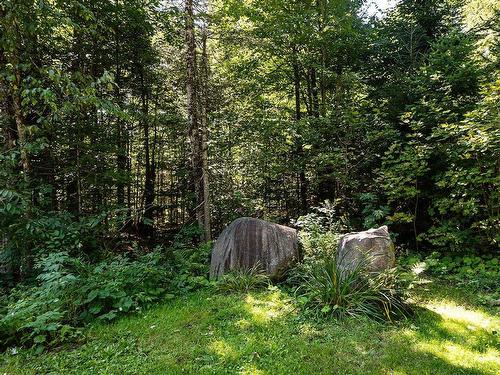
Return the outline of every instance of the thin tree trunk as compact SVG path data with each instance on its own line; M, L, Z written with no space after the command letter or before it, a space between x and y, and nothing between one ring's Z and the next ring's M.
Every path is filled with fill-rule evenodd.
M20 151L21 165L24 173L24 177L28 180L31 174L31 164L30 160L29 155L26 149L27 138L26 133L26 121L22 111L21 98L21 89L22 79L19 71L16 66L15 81L14 89L12 95L14 111L14 115L17 131L18 142L20 147Z
M154 166L151 162L149 131L149 97L148 88L146 87L143 67L141 66L140 78L141 88L142 117L144 136L145 171L144 194L144 219L153 220L153 212L155 181L155 173ZM150 234L152 233L151 229L152 227L151 223L147 223L146 228L146 234Z
M207 31L203 29L202 40L202 50L201 73L201 79L200 83L201 93L201 98L200 102L201 106L201 127L202 143L203 195L203 216L205 236L206 241L211 241L211 222L210 201L209 178L208 144L208 95L209 75L209 71L207 51Z
M308 116L313 116L314 108L312 91L311 78L310 71L306 70L305 70L304 74L306 79L307 93L306 107Z
M320 111L321 116L326 117L326 87L325 79L326 59L326 55L324 38L324 27L326 20L326 7L325 0L317 0L317 5L319 9L318 22L319 31L321 38L321 63L320 80L319 84L320 88L320 94L321 98Z
M10 91L6 83L2 90L6 93L5 105L11 105L11 109L6 112L11 113L15 124L16 138L20 151L21 166L24 174L24 178L28 180L31 173L31 164L29 155L26 149L27 138L26 133L26 120L23 114L21 100L21 90L22 80L21 73L19 69L19 65L21 61L19 48L19 43L17 43L12 52L9 60L4 50L0 48L0 62L3 66L8 62L12 63L14 71L14 82L10 86ZM0 18L4 19L5 15L4 10L0 8ZM6 27L11 27L17 30L11 23L10 25L6 25ZM20 38L16 30L16 39ZM14 134L9 129L9 133ZM9 138L11 142L14 139ZM7 98L10 94L10 99Z
M193 0L185 0L185 19L186 23L185 28L186 57L187 73L186 87L187 91L188 127L188 134L191 152L191 184L194 194L194 200L191 206L191 215L195 216L199 227L204 227L203 212L203 170L202 149L201 134L198 122L197 76L196 49L194 25Z
M7 152L15 148L15 146L17 139L16 124L14 118L14 114L13 105L8 83L0 76L0 125L4 138L3 151ZM20 269L18 265L16 267L14 254L10 254L5 256L3 261L0 260L0 282L14 282L20 277ZM6 60L4 52L2 48L0 48L0 66L4 66L6 64ZM4 234L4 235L0 240L0 248L8 244L8 236ZM3 181L5 187L10 185L8 181ZM0 8L0 16L2 16L2 12Z
M130 155L131 155L131 145L129 131L127 128L123 128L126 133L125 141L126 145L126 170L127 176L132 176L132 163ZM127 183L127 220L130 220L132 208L132 181L131 181Z
M301 140L297 143L296 154L299 159L300 167L299 175L300 189L300 209L303 214L307 209L307 180L304 168L303 158L303 154L304 154ZM300 93L301 89L300 84L300 69L298 59L298 53L295 45L293 48L293 61L294 83L295 107L295 119L298 123L301 119L301 98Z
M121 207L125 204L125 185L123 181L126 171L127 158L126 157L127 152L126 148L125 131L123 121L121 118L117 118L117 151L116 156L117 168L119 175L117 185L117 205ZM122 81L122 73L120 63L120 58L119 37L118 30L115 30L115 64L116 74L115 97L119 105L122 106L122 98L120 89Z
M312 113L314 117L318 118L319 116L319 108L318 91L317 82L316 69L312 66L309 71L310 77L311 86L312 104Z
M12 98L9 92L8 84L0 76L0 126L2 130L5 140L2 148L6 151L13 149L15 145L17 139L16 124L14 119ZM6 62L4 52L2 48L0 48L0 66L4 66Z

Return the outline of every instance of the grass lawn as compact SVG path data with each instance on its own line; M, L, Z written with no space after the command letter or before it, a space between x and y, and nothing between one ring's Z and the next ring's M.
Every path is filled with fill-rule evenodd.
M204 291L171 301L131 317L124 318L111 325L96 325L86 331L85 338L81 343L37 356L21 350L17 355L6 354L0 355L0 374L240 374L500 374L499 318L493 310L486 310L474 305L474 295L435 281L418 291L418 310L415 318L395 325L385 325L363 320L347 320L341 323L332 322L314 323L299 314L286 294L277 289L240 295L219 295Z

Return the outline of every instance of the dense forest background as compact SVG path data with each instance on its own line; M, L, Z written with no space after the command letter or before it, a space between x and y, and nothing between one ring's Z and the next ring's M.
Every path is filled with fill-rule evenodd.
M334 218L341 231L364 229L388 223L400 248L425 252L437 250L486 253L498 251L500 216L500 141L499 8L496 0L402 0L386 15L369 16L362 0L259 0L239 1L75 0L4 0L0 6L0 104L1 108L0 201L1 274L6 286L35 275L37 260L61 250L95 262L110 255L173 242L179 232L199 243L217 236L226 224L240 216L252 216L290 225L300 225L300 216L316 214Z

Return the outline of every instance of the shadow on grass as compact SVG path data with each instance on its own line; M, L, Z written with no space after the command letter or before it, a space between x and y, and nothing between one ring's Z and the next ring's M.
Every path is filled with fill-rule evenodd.
M422 305L411 320L392 325L375 323L371 321L347 319L342 322L331 321L316 323L309 320L299 313L288 295L278 289L239 295L218 295L207 291L199 292L147 311L137 316L123 319L112 325L97 327L90 331L86 342L74 350L49 353L39 357L20 357L10 359L0 373L111 374L236 374L240 373L259 374L469 374L475 375L499 373L497 337L493 332L497 319L485 312L462 306L453 301L437 298Z
M216 315L216 320L225 322L229 319L241 329L239 333L231 329L216 336L207 347L207 351L218 356L220 366L242 364L239 369L252 368L255 373L267 373L271 374L286 373L292 369L297 373L314 373L355 374L360 373L443 374L495 374L495 369L488 364L495 363L496 352L491 350L492 336L481 326L476 328L483 330L471 332L465 323L478 324L478 320L468 321L471 317L484 318L480 315L469 314L464 321L458 321L428 309L420 308L417 312L415 322L418 326L409 322L400 326L392 326L363 321L332 322L316 326L303 323L287 303L286 298L280 291L265 295L247 295L237 304L233 305L231 312L224 308L222 315Z

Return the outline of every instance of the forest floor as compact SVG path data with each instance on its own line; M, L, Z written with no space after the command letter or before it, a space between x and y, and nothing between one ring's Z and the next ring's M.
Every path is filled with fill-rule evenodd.
M64 347L37 356L28 351L0 355L0 374L240 374L500 374L500 319L497 310L481 307L474 293L450 285L438 280L434 280L428 284L422 285L416 291L417 310L414 318L395 324L381 324L366 320L348 319L342 322L312 322L299 313L286 293L277 288L255 293L226 295L215 294L205 290L161 304L141 313L122 319L111 325L95 325L87 329L80 343Z

